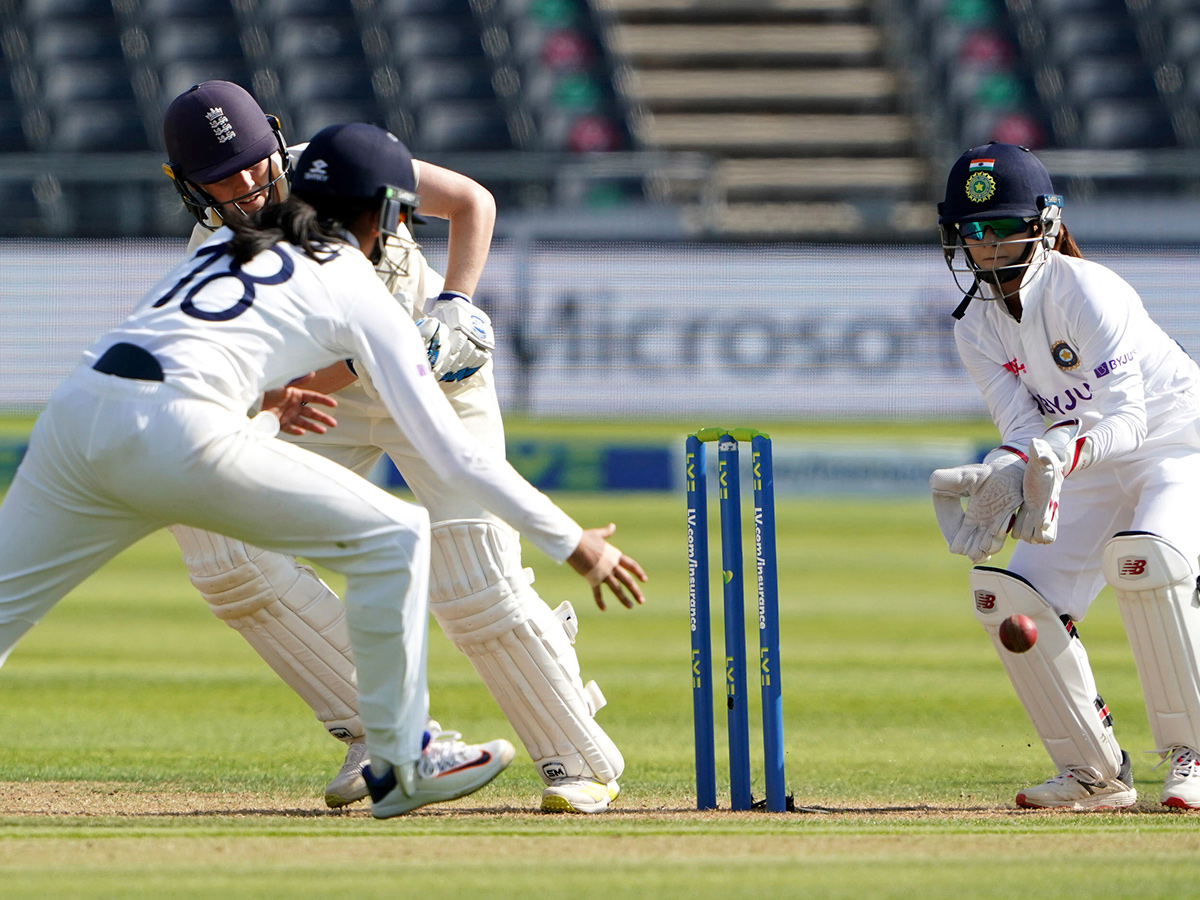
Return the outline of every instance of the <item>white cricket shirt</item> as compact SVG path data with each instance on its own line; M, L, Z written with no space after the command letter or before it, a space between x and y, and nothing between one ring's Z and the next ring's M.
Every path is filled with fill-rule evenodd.
M1197 395L1200 370L1177 343L1150 318L1135 290L1115 273L1096 263L1049 251L1044 265L1028 276L1021 289L1022 319L1018 324L1001 300L973 301L954 330L960 356L980 390L1005 444L1024 448L1032 438L1042 435L1046 421L1076 417L1093 442L1093 464L1134 451L1147 439L1164 438L1193 420L1200 406Z
M369 261L355 247L338 244L328 261L316 262L288 243L278 243L239 268L224 250L233 233L223 227L146 294L126 321L95 344L84 357L86 366L116 342L130 342L152 353L163 367L166 383L243 416L265 390L281 387L296 377L351 357L365 367L396 423L440 478L475 497L482 505L509 523L555 560L564 560L578 545L582 528L516 473L504 459L486 451L466 432L430 372L426 349L414 325L379 280Z

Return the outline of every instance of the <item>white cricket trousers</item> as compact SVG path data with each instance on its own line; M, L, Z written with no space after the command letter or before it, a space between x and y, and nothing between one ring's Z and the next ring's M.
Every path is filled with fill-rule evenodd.
M166 384L125 379L80 367L58 388L34 429L27 454L0 509L0 665L18 642L62 597L120 551L161 527L181 523L231 536L258 546L315 560L347 576L346 613L357 670L361 709L370 757L398 764L419 759L428 706L425 670L428 620L429 526L428 513L381 490L341 466L273 437L261 424Z

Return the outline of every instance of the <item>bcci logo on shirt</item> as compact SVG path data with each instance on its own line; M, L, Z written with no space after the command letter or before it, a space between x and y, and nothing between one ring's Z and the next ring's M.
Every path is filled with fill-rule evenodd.
M1064 341L1059 341L1052 346L1051 351L1052 357L1057 366L1064 370L1072 370L1079 366L1080 361L1077 352Z

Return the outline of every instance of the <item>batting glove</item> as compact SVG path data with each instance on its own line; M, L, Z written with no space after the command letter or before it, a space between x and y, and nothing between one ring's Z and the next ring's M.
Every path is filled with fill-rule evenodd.
M495 345L494 332L489 318L483 311L472 305L469 296L453 291L443 291L435 301L427 316L416 323L426 345L432 372L439 381L452 383L461 381L476 373L490 358Z

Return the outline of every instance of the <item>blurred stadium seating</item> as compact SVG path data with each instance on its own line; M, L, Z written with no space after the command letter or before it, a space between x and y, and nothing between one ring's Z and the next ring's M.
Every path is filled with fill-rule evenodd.
M713 186L719 208L716 230L732 234L816 233L851 235L863 227L862 203L874 206L926 198L928 180L927 165L895 71L888 63L886 41L872 17L870 3L859 0L812 0L802 3L653 0L606 0L613 52L624 68L620 81L636 111L634 120L640 142L652 148L705 150L718 160ZM666 198L691 204L698 200L697 186L662 179L662 192ZM711 215L711 211L701 204L692 211L698 221Z
M678 211L680 236L875 239L881 230L924 237L942 169L963 147L998 138L1037 147L1051 168L1084 197L1196 191L1191 158L1200 140L1200 0L541 0L0 0L0 201L6 211L0 233L10 235L178 234L187 221L157 169L163 153L158 118L170 99L201 79L224 78L245 84L298 142L332 121L371 120L396 131L422 157L467 171L492 188L506 214L566 208L621 215L650 204Z

